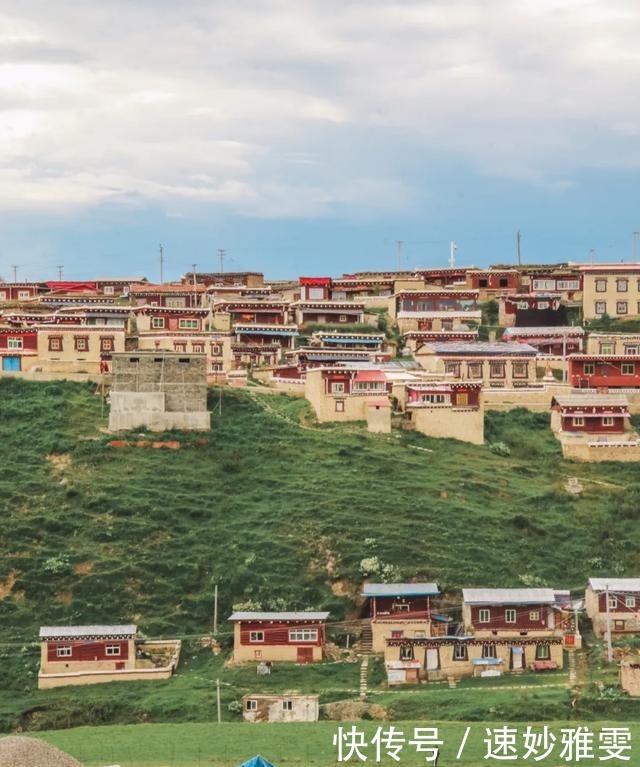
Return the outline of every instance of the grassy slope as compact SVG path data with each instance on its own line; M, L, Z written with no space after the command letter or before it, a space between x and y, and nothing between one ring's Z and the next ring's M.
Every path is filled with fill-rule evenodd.
M332 742L339 725L330 721L312 725L299 724L263 725L230 724L150 725L143 727L112 727L97 729L81 729L45 734L46 739L85 762L88 767L98 767L106 762L131 767L202 767L209 764L218 767L234 767L259 752L278 765L303 765L310 767L326 767L336 763L336 750ZM457 752L464 736L465 724L440 723L436 721L399 722L394 725L408 741L413 739L413 727L438 727L438 737L444 742L441 748L441 763L478 767L486 763L485 726L500 727L509 722L505 718L500 724L476 722L472 724L460 761L456 761ZM536 763L543 765L561 764L559 757L561 750L561 727L576 728L576 723L552 721L550 728L558 741L550 756ZM419 754L407 743L400 753L400 763L412 767L425 764L425 754ZM607 754L598 750L598 733L603 726L610 726L605 722L589 723L589 729L595 733L592 762L597 763L598 756ZM369 743L379 725L364 721L356 726ZM517 726L517 752L521 757L526 752L523 737L526 726ZM632 737L630 754L634 756L640 728L636 722L629 722ZM369 746L362 752L369 757L366 763L376 763L374 746ZM383 750L382 764L390 765L398 763L386 757ZM356 758L351 758L350 763L363 764ZM342 724L348 730L351 724ZM246 734L250 726L250 739Z
M83 721L141 721L152 712L153 718L207 718L212 710L210 682L216 663L194 651L181 676L161 688L135 684L132 689L34 693L37 654L19 647L35 639L40 623L136 621L149 636L200 634L211 629L213 581L221 583L221 615L226 615L234 602L250 599L264 608L328 608L336 619L348 613L354 603L333 593L357 592L360 559L373 556L396 567L398 577L436 579L448 590L467 585L542 584L579 588L589 574L640 571L637 469L631 465L566 465L544 418L524 412L487 417L488 438L510 444L512 456L501 459L488 449L401 432L388 436L368 435L360 425L302 429L298 419L309 420L304 402L227 390L207 443L175 451L108 448L109 436L100 432L100 402L90 386L62 383L44 385L0 379L0 444L2 450L0 564L0 642L18 642L18 647L2 647L0 725L12 727L20 713L60 699L60 727L76 722L88 699L96 702ZM582 477L586 491L577 499L562 489L568 475ZM339 687L353 687L348 670L341 672Z

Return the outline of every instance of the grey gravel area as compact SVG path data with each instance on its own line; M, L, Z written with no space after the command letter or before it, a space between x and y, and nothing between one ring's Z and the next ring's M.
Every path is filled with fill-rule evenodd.
M0 739L0 767L82 767L80 762L51 745L39 739L23 736L7 736Z

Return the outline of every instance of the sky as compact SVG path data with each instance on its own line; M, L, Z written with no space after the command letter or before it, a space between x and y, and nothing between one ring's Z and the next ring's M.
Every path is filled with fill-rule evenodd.
M139 274L158 280L160 243L165 253L165 278L177 277L196 264L199 271L218 270L218 249L225 249L224 270L260 270L273 279L305 275L338 275L345 272L447 265L453 239L460 266L513 262L517 230L521 230L523 262L632 260L635 231L640 230L640 4L635 0L170 0L0 0L0 277L24 279L82 278Z

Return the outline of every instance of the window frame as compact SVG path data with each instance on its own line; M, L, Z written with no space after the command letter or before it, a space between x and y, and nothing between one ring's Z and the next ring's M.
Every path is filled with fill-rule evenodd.
M582 374L585 375L595 375L595 362L584 362L583 365Z
M513 608L505 608L505 623L509 623L513 624L517 623L517 610Z
M551 651L549 643L537 643L535 651L535 660L551 660Z
M482 659L497 659L497 649L495 644L493 643L484 642L482 645L482 653L481 655Z
M153 316L151 318L151 329L165 329L165 317Z
M288 642L317 643L319 638L319 630L316 628L290 628L288 631ZM295 636L299 634L302 636Z
M24 347L24 339L21 337L7 337L7 350L11 351L14 350L22 350Z
M265 634L264 630L249 630L249 643L264 643L265 639Z
M627 375L634 376L636 371L635 368L635 363L625 362L620 364L621 375Z
M632 595L625 595L625 607L631 609L635 609L636 607L636 597Z
M491 623L491 612L490 608L479 608L478 613L478 623Z
M616 301L616 315L628 315L628 301Z
M245 701L245 710L248 711L257 711L258 707L258 703L257 699L249 699Z
M121 646L118 644L109 644L105 646L105 655L108 657L117 657L121 656Z
M616 292L621 293L627 293L629 288L629 280L626 278L616 278Z
M459 642L453 645L452 661L468 661L468 648L467 643Z
M608 280L605 278L596 278L595 281L595 293L606 293L607 291Z
M61 352L64 350L64 341L62 335L49 335L48 338L48 351Z
M72 657L73 649L72 645L64 645L56 647L56 657L60 658L63 657L65 658Z
M606 300L604 301L596 301L595 304L595 314L598 315L606 314L607 312L607 304Z

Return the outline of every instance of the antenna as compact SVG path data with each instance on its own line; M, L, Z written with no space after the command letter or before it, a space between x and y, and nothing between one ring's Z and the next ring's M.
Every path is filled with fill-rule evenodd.
M159 247L160 270L160 284L164 284L164 253L162 244L160 244Z
M521 264L521 238L522 238L520 230L518 228L517 233L516 242L517 258L517 262L520 267Z
M451 268L455 268L456 257L457 245L452 239L450 242L450 251L449 264Z
M194 294L197 292L196 270L197 265L196 263L192 263L193 284ZM195 300L195 295L194 297L194 302Z
M225 249L220 248L222 249L218 249L218 253L220 268L220 273L224 273L224 261L226 253Z
M399 240L394 241L396 245L397 259L397 270L401 272L402 256L402 246L405 241Z
M591 248L589 252L591 263L595 263L596 259L596 253L595 249Z
M56 268L58 272L58 280L61 281L62 281L63 273L63 265L57 265Z
M11 268L13 271L13 282L16 283L17 281L17 274L18 266L16 265L12 265Z

